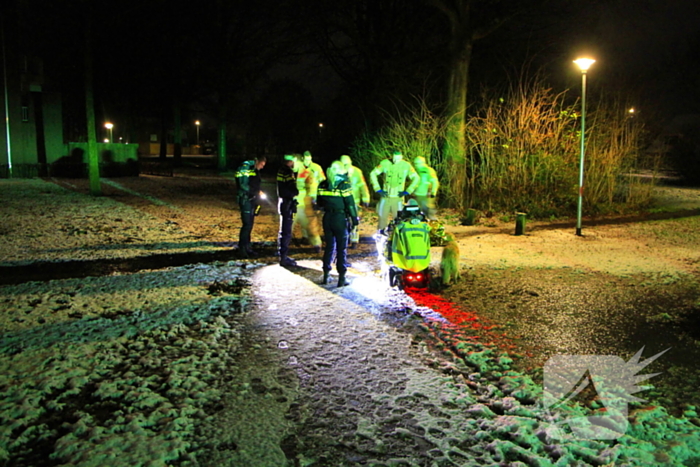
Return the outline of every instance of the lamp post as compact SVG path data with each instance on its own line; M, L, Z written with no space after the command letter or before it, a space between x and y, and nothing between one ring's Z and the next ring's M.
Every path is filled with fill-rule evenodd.
M200 125L201 124L199 120L197 120L194 122L196 126L196 143L198 147L200 143L199 135L199 131Z
M579 187L577 215L576 235L581 236L581 228L584 176L585 144L585 127L586 105L586 79L587 71L596 60L589 58L579 58L573 62L580 68L582 75L582 101L581 124L580 147Z
M109 122L106 122L105 124L105 128L108 129L109 133L109 143L112 143L113 141L113 124Z
M324 127L324 124L323 123L319 123L318 125L319 129L319 137L321 137L322 136L322 132Z

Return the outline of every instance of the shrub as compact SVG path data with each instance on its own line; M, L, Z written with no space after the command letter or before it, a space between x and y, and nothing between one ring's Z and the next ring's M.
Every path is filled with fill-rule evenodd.
M575 213L578 195L580 149L580 115L578 104L566 105L566 93L556 93L537 82L532 84L512 89L504 98L487 100L483 108L468 120L466 129L469 151L467 181L467 206L487 211L526 212L532 217L548 217ZM624 109L618 102L601 102L587 110L587 123L584 180L584 206L587 212L601 213L616 209L619 201L643 203L647 195L631 186L636 183L623 175L629 172L638 158L638 144L641 128L637 120L629 120Z

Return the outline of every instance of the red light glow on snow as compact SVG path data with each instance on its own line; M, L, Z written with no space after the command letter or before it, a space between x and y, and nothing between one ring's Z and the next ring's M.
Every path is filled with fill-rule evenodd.
M478 340L487 345L496 345L501 348L511 350L517 347L506 333L497 331L501 328L494 324L487 323L473 311L466 310L454 303L436 294L431 293L423 289L408 287L404 290L414 301L416 305L429 308L438 313L453 325L458 326L466 330L474 330L479 336Z

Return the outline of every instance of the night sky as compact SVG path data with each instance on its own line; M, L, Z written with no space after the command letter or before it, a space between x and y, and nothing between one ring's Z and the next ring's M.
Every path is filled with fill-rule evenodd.
M212 123L219 118L222 101L228 109L228 121L241 122L264 117L271 95L260 101L274 81L287 78L308 93L309 102L300 88L276 86L276 92L292 92L293 98L280 98L305 112L282 116L317 129L318 122L344 113L348 127L362 127L351 119L368 113L367 107L385 104L379 96L402 92L408 94L426 85L439 96L444 77L445 21L419 0L407 1L403 10L391 10L391 2L369 2L388 6L380 12L372 37L354 37L348 48L367 46L351 57L360 57L351 72L339 77L322 54L323 32L353 31L348 6L363 2L311 0L240 2L137 0L103 2L17 0L22 25L19 41L44 58L48 85L63 93L68 122L82 111L85 29L89 19L92 24L94 75L97 118L129 120L136 126L142 118L164 119L175 99L182 105L184 122L197 118ZM545 2L545 6L524 9L489 36L475 43L471 71L470 96L485 87L497 87L526 73L542 72L556 89L577 89L581 76L571 61L585 52L598 60L588 74L592 95L621 93L645 114L663 122L679 114L696 113L700 103L697 81L700 47L700 2L689 0L605 0L581 2ZM492 1L507 15L523 2ZM256 121L256 127L272 123ZM278 105L269 111L283 112Z

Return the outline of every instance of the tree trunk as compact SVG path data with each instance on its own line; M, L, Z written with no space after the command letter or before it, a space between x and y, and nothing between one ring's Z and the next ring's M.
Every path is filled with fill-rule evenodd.
M99 170L99 158L97 146L94 105L93 82L92 47L91 27L92 25L91 12L88 13L85 29L85 82L86 104L87 137L88 167L90 194L94 196L99 196L102 194Z
M217 162L218 170L223 171L227 168L227 164L226 153L227 150L226 145L226 137L227 139L226 130L226 121L223 117L219 124L219 138L218 151Z
M168 132L167 130L168 126L166 114L165 109L161 109L161 120L160 137L159 156L159 160L164 162L167 158L168 152Z
M469 71L473 43L475 35L474 25L472 19L472 9L475 5L473 0L427 0L431 4L440 10L446 17L450 27L449 64L445 111L446 125L446 131L443 149L443 156L447 164L453 169L447 183L447 205L461 210L464 206L466 191L466 137L465 133L467 96Z
M461 210L464 206L466 177L466 144L465 137L466 115L466 105L468 82L468 75L472 46L471 40L463 40L461 44L455 44L450 65L446 109L447 125L443 151L443 155L454 170L449 180L448 191L449 197L448 202L451 206Z
M174 142L173 165L177 167L182 166L182 139L181 132L182 128L181 121L181 108L179 102L175 104L173 109L174 117Z

